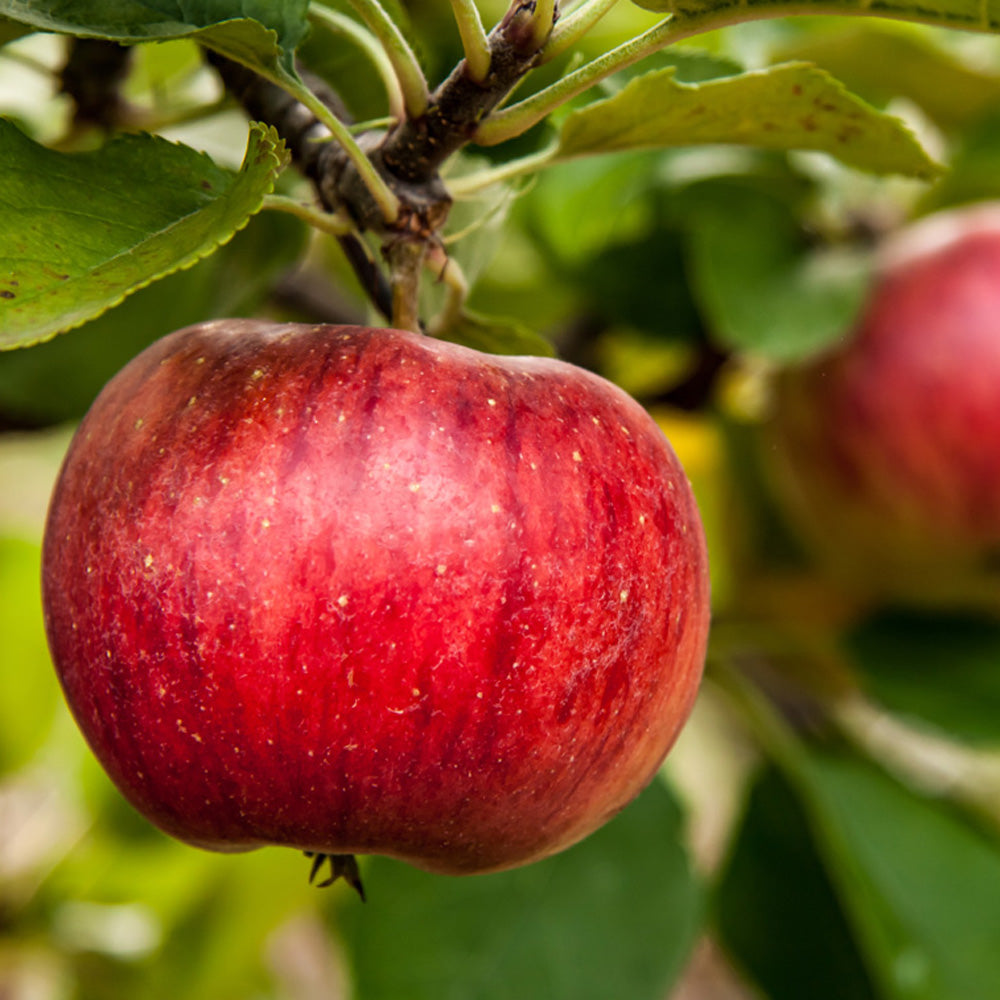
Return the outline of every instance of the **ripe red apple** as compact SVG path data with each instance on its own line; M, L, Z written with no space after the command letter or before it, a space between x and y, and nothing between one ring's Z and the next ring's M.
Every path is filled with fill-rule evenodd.
M803 369L788 372L779 382L772 444L778 487L794 520L833 573L867 594L896 600L1000 607L1000 205L987 204L932 216L896 234L882 251L874 288L858 329L845 345Z
M96 754L130 802L163 830L194 845L227 852L278 843L325 854L383 853L441 873L472 873L520 865L567 847L613 816L651 780L690 711L702 671L709 612L705 546L696 507L681 467L655 422L622 391L583 370L549 359L495 357L395 330L221 321L181 330L145 350L108 384L77 431L53 496L43 555L44 606L52 653L70 705Z

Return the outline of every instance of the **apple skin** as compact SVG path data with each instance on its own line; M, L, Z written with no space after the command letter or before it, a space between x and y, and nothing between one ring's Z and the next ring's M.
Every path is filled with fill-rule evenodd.
M163 831L202 848L232 852L274 843L327 854L383 853L441 873L476 873L525 864L571 845L617 813L651 780L690 712L703 668L709 618L707 559L700 521L687 480L665 437L639 404L599 377L552 359L495 357L401 331L226 320L180 330L146 349L109 382L76 432L54 492L43 550L43 597L50 648L69 704L92 749L128 800Z
M856 331L844 346L801 369L789 371L778 381L770 447L778 494L792 520L833 577L867 598L915 604L1000 610L1000 205L988 203L933 215L898 232L882 249L870 298Z

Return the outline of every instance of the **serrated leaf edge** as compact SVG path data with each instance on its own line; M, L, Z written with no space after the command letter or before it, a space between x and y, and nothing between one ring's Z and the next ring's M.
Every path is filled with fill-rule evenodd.
M289 161L291 155L273 127L254 122L249 129L247 150L240 170L233 173L234 179L246 168L251 156L258 155L262 152L273 160L270 184L262 192L256 205L228 235L210 245L198 248L174 266L137 283L97 310L30 340L22 340L15 344L0 345L0 352L29 348L49 341L60 335L80 327L115 308L131 295L166 277L191 268L229 242L248 225L251 218L262 209L265 197L273 191L277 177ZM169 233L185 221L198 214L197 210L179 218L170 225L149 237L156 238ZM146 240L102 263L95 271L109 266L117 260L134 253ZM259 146L256 154L252 148L255 135L268 143ZM204 159L214 163L204 151L192 150ZM187 148L184 143L164 141L168 144Z

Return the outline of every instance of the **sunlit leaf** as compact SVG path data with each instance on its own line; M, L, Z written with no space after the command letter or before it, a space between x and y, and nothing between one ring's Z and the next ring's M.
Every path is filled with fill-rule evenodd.
M896 97L904 97L914 102L935 122L945 128L963 127L993 110L1000 101L1000 76L961 60L930 37L883 23L858 24L846 29L806 37L779 49L779 58L812 62L827 70L865 98L880 104Z
M918 4L908 0L881 0L876 5L869 0L755 0L751 3L741 0L632 0L646 10L672 13L679 25L690 31L707 31L713 28L740 22L797 15L830 15L835 16L864 15L918 22L950 28L974 31L1000 31L1000 0L935 0Z
M216 166L209 158L188 148L148 135L124 135L94 153L64 154L36 145L8 122L0 123L0 349L36 343L94 317L150 282L194 263L231 238L260 207L286 161L284 146L271 128L252 127L243 167L237 174Z
M764 149L821 151L834 156L846 164L875 173L897 173L925 179L933 178L939 170L900 120L880 112L854 96L828 74L807 64L791 63L696 85L678 83L672 69L657 71L636 78L614 96L593 103L568 115L562 127L554 159L637 149L720 143L756 146Z

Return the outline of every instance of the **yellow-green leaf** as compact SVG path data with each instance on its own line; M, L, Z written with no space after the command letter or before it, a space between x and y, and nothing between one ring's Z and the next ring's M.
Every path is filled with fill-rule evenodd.
M562 160L584 155L638 149L725 143L780 150L822 151L853 167L876 173L897 173L924 179L934 178L939 169L900 120L880 112L853 95L828 74L808 64L790 63L695 85L677 83L672 68L639 76L614 96L590 104L566 117L554 159Z
M828 15L837 16L862 15L916 22L956 29L989 32L1000 31L1000 0L931 0L917 4L909 0L788 0L633 0L637 5L651 11L671 13L677 21L694 31L707 31L720 26L749 21L798 15Z

